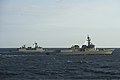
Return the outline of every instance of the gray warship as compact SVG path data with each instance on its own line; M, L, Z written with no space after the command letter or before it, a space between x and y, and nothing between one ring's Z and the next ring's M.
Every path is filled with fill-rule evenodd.
M98 55L96 54L101 55L107 55L108 53L108 55L112 54L113 50L114 49L96 49L94 44L91 43L91 39L90 38L88 34L87 39L87 44L86 45L82 45L81 49L79 46L80 45L74 45L70 48L61 49L57 50L47 49L40 47L38 47L37 43L33 44L36 46L33 48L30 47L26 48L25 45L18 49L19 52L29 53L33 52L32 53L36 52L40 53L53 54L74 54L72 55L77 54L90 55L94 54L93 55L95 54Z
M24 45L16 50L18 50L18 52L31 53L29 52L35 53L33 52L37 52L41 53L46 51L41 47L39 46L38 45L36 42L32 45L34 45L34 48L30 47L25 48L27 47Z
M111 55L113 53L114 49L106 49L102 48L98 49L100 48L95 48L95 46L92 42L91 44L91 40L88 34L87 38L86 42L87 40L87 44L86 45L82 45L81 49L79 46L80 45L73 45L71 48L67 48L62 50L62 49L58 51L56 51L57 53L55 54L76 54L89 55ZM52 54L52 53L51 52L51 54Z

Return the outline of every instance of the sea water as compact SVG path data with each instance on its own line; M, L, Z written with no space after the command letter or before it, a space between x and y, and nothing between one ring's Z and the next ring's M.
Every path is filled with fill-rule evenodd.
M116 49L113 53L113 55L37 55L31 54L25 55L21 54L17 55L18 54L7 55L9 54L5 55L1 54L0 57L0 80L40 80L44 79L44 80L48 79L55 80L67 80L65 79L72 80L76 79L91 80L95 79L94 80L98 79L103 80L111 80L111 79L115 80L119 80L120 78L120 49ZM1 53L8 50L9 49L0 49L0 51Z

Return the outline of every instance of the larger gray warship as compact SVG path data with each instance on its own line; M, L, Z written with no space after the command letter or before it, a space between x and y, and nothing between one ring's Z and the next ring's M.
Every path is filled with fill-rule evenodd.
M99 54L103 55L110 54L108 55L112 54L113 50L111 49L96 49L94 44L91 43L91 40L89 36L87 36L87 44L86 45L82 45L81 49L79 46L80 45L74 45L70 48L61 49L59 50L45 49L46 48L43 49L42 47L38 47L37 43L35 43L35 47L33 48L29 47L27 48L24 46L18 49L19 52L29 53L33 52L31 53L36 52L38 52L42 54L42 53L51 54L85 54L83 55L92 54L97 54L95 55Z

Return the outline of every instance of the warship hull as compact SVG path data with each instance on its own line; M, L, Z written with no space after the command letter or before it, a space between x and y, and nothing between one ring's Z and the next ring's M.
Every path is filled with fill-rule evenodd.
M84 51L80 52L65 52L53 53L48 53L46 54L50 54L53 55L51 54L62 55L111 55L113 51L111 50L107 50L103 51L88 51L82 52Z

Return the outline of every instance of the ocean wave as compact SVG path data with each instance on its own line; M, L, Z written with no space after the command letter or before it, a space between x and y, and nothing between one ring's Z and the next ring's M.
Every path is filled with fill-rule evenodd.
M100 69L102 70L98 69L100 70L96 69L86 68L80 68L86 72L95 73L105 74L116 75L120 75L120 72L116 71L112 71L108 70L110 71L106 70L107 71Z
M4 72L0 71L0 76L3 76L8 75L6 76L13 75L18 75L19 73L12 72L10 71Z

